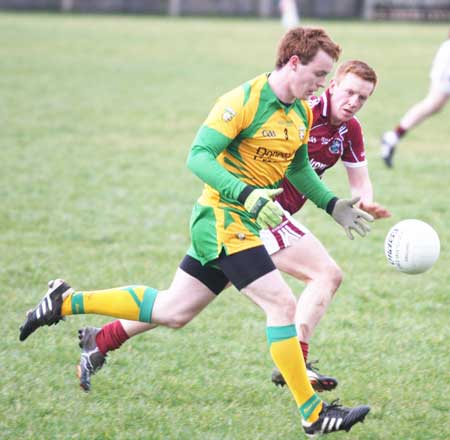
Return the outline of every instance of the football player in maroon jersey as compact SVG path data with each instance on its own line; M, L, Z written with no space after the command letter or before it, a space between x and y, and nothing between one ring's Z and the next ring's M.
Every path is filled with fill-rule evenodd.
M320 98L313 97L309 100L313 111L313 123L308 144L309 161L320 177L330 168L340 161L345 167L352 196L358 199L359 207L369 213L376 219L389 217L390 213L387 209L374 201L372 185L369 175L361 125L355 116L372 94L376 86L377 78L375 71L363 61L352 60L344 63L339 66L329 86ZM291 217L307 202L306 197L295 189L287 176L282 183L284 190L276 199L284 209L285 217L282 223L275 228L261 231L260 235L268 251L279 270L305 282L306 286L298 299L296 319L297 332L307 366L308 376L316 390L332 390L337 386L337 380L329 376L321 374L307 361L310 340L315 328L323 316L342 280L342 271L317 238L304 226ZM271 378L276 385L284 385L284 380L278 370L274 370Z

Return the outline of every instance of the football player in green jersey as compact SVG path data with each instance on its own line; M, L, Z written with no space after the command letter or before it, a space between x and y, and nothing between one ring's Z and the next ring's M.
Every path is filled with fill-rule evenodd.
M323 402L315 393L308 379L295 328L296 298L272 261L259 236L260 228L277 226L282 221L283 211L272 199L280 193L279 184L286 175L292 184L319 207L327 211L347 232L353 230L364 236L369 229L365 221L372 221L372 216L352 206L359 200L338 199L322 182L312 168L308 160L307 143L312 121L312 112L305 100L325 84L326 77L340 53L340 49L322 29L295 28L284 36L279 46L275 70L268 74L263 74L222 96L217 102L195 137L188 159L188 166L206 185L194 208L191 219L191 246L181 263L168 290L160 291L150 287L137 285L94 291L76 291L60 278L50 282L48 291L39 304L28 313L19 337L23 341L40 326L54 324L67 315L94 313L175 328L182 327L212 301L230 282L265 312L270 353L292 393L301 416L304 432L310 436L342 430L348 431L356 423L363 420L370 409L367 405L350 408ZM95 330L85 330L80 335L83 354L80 366L82 388L89 389L90 375L104 363Z

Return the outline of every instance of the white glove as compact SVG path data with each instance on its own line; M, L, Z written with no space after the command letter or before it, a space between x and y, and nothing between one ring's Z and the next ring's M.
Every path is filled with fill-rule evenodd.
M355 197L351 200L343 199L338 199L331 214L335 221L343 227L349 239L354 240L351 230L353 230L363 237L370 231L370 227L363 221L371 222L374 220L373 216L360 209L353 207L360 199L360 197Z

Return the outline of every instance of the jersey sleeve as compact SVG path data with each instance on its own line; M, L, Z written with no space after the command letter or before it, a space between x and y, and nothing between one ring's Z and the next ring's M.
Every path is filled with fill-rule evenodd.
M242 88L238 88L220 98L213 107L204 123L197 133L190 150L187 163L188 168L204 182L216 190L222 195L230 199L237 200L239 195L247 185L234 176L218 163L216 158L221 152L227 148L230 144L246 126L246 118L244 104L244 93Z
M348 131L345 135L344 145L342 154L341 159L346 167L355 167L366 166L367 164L363 135L361 126L356 118L352 118L348 123Z
M335 196L321 180L311 166L309 161L307 148L304 144L297 152L286 173L286 177L293 186L319 207L325 209L329 201Z

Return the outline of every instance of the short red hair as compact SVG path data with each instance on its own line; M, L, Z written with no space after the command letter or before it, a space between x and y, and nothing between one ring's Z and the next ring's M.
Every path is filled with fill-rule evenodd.
M330 56L335 61L337 61L341 52L340 46L334 42L323 29L317 28L297 27L287 32L279 43L276 62L276 69L279 69L286 65L292 56L298 56L302 64L306 65L315 57L319 50L322 50Z
M375 88L378 80L376 73L373 68L366 63L362 61L356 60L350 60L340 64L335 73L334 78L338 84L346 74L351 73L357 76L366 81L373 83Z

